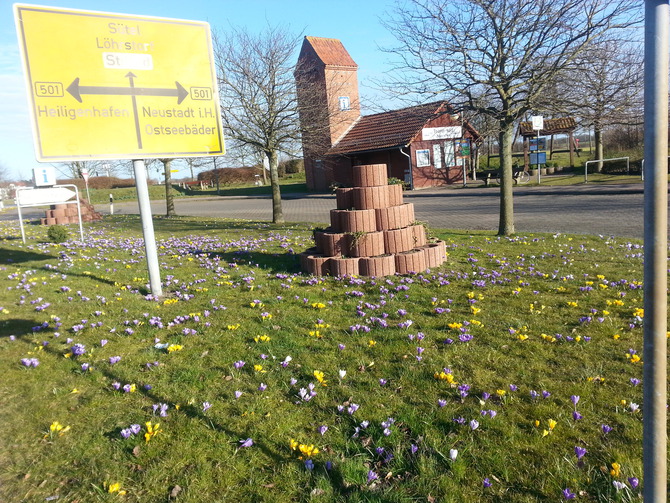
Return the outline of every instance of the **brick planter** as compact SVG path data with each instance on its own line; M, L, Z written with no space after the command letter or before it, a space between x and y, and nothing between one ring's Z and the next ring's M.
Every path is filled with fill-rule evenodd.
M352 188L337 188L336 193L337 209L342 210L347 210L353 208Z
M413 233L410 227L404 227L404 228L393 230L387 230L383 231L384 237L385 252L388 254L394 254L408 251L415 247Z
M395 206L403 204L403 198L402 187L400 184L388 185L388 194L389 202L388 206Z
M325 232L320 234L318 248L320 252L327 256L339 256L347 254L347 235L343 233L331 233Z
M335 210L330 210L330 216L331 226L334 231L341 232L342 230L342 222L341 218L344 213L347 213L347 210L341 210L337 209Z
M320 254L312 254L304 251L300 256L301 268L310 274L320 276L324 276L330 273L330 269L329 264L331 259L330 257L326 257Z
M380 255L384 254L385 249L383 232L369 232L361 235L355 234L347 234L347 245L344 254L345 255L353 257L366 257Z
M365 210L353 210L340 213L340 231L343 232L353 233L360 232L373 232L377 230L376 225L375 213L373 209L369 209Z
M413 241L413 247L419 247L424 246L427 242L425 227L420 224L416 224L418 225L413 225L409 227L411 229Z
M424 250L420 249L414 249L406 252L396 254L395 259L396 269L397 273L402 274L417 273L423 271L427 268Z
M366 276L382 277L392 275L396 273L395 259L393 255L383 255L381 256L360 258L359 265L360 274Z
M409 226L413 221L414 210L412 202L408 204L406 204L385 208L375 209L377 230L387 230L398 229Z
M361 210L383 208L391 207L389 196L391 186L379 186L375 187L356 187L352 189L353 204L355 208Z
M385 164L373 164L371 165L364 165L354 166L352 172L352 185L355 187L362 187L387 186L387 168Z
M442 242L427 243L426 230L423 225L414 225L415 219L414 205L410 203L403 204L403 190L400 184L388 185L386 164L353 166L351 178L354 186L350 188L338 188L336 192L337 208L330 212L331 227L323 231L314 231L315 249L310 249L300 255L302 269L312 274L322 275L328 272L334 276L355 275L382 277L398 273L405 274L424 271L428 267L437 267L445 261L446 245Z
M446 259L446 247L444 241L439 241L434 243L430 243L426 245L421 247L424 252L426 260L426 266L429 268L434 268L440 266Z
M333 276L342 276L347 275L351 276L355 275L359 275L359 258L349 258L351 257L344 258L332 257L329 262L330 266L330 271Z

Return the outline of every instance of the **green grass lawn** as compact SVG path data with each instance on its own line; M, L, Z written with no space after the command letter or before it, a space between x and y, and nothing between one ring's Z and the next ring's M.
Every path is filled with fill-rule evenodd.
M562 501L569 497L588 502L641 501L642 469L642 247L639 241L599 237L537 234L504 238L481 232L432 230L447 243L448 259L441 268L417 275L382 278L318 278L300 274L296 255L312 245L311 227L216 219L155 218L164 299L150 297L139 216L115 216L86 226L86 242L47 243L45 227L31 226L24 246L15 223L0 223L0 364L2 368L0 422L0 501L135 502L346 502L511 502Z
M238 196L271 195L271 185L259 186L252 184L240 184L220 185L218 193L215 186L202 190L198 187L187 189L180 188L177 184L173 184L172 195L176 198L203 196L215 197L220 196ZM109 203L110 193L113 197L114 202L137 200L137 192L135 186L131 187L108 189L88 189L92 204L104 204ZM279 180L282 193L306 193L307 189L304 173L287 175ZM150 200L160 200L165 199L165 185L150 185L148 188ZM88 197L84 188L80 193L83 198Z

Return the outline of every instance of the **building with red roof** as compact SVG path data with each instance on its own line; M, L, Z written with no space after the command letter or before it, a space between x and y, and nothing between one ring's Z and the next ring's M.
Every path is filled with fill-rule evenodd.
M480 137L476 130L444 101L437 102L361 117L356 64L339 40L305 36L295 71L300 115L303 131L303 152L308 189L323 190L334 184L350 185L351 179L351 166L367 164L386 164L388 176L404 180L412 189L463 182L464 173L474 165L476 144Z

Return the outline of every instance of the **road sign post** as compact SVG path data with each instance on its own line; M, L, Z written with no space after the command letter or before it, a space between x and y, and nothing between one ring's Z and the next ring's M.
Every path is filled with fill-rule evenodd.
M142 226L145 245L151 292L154 297L162 297L162 292L159 265L157 255L157 250L149 197L147 179L147 175L144 160L133 160L133 166L135 175Z
M539 185L541 181L541 171L539 161L540 132L544 126L543 120L543 116L532 116L531 119L533 129L536 130L537 138L537 154L538 154L537 158L538 162L537 167L537 179Z
M133 159L152 293L156 298L162 295L144 161L138 159L190 157L221 155L225 152L213 54L209 25L203 22L15 4L14 11L29 99L37 160L43 162L87 160Z
M87 200L89 204L91 203L89 189L88 183L89 175L88 171L85 167L81 172L82 178L83 178L85 182L85 186L87 194Z

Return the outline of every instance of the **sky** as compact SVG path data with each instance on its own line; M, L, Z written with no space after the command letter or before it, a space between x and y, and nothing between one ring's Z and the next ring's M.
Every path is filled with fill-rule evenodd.
M267 25L285 27L295 34L340 39L358 66L359 85L362 102L384 100L374 88L373 79L382 77L390 67L388 55L379 48L393 46L396 39L382 26L381 19L387 18L396 3L392 0L130 0L60 0L56 1L43 0L35 2L19 2L25 4L209 22L212 31L224 31L233 27L244 27L253 32L260 32ZM31 179L33 169L45 166L36 161L27 96L14 19L13 2L9 0L0 0L0 165L4 167L10 180ZM187 176L188 169L184 168L175 177ZM296 47L296 59L300 48Z

